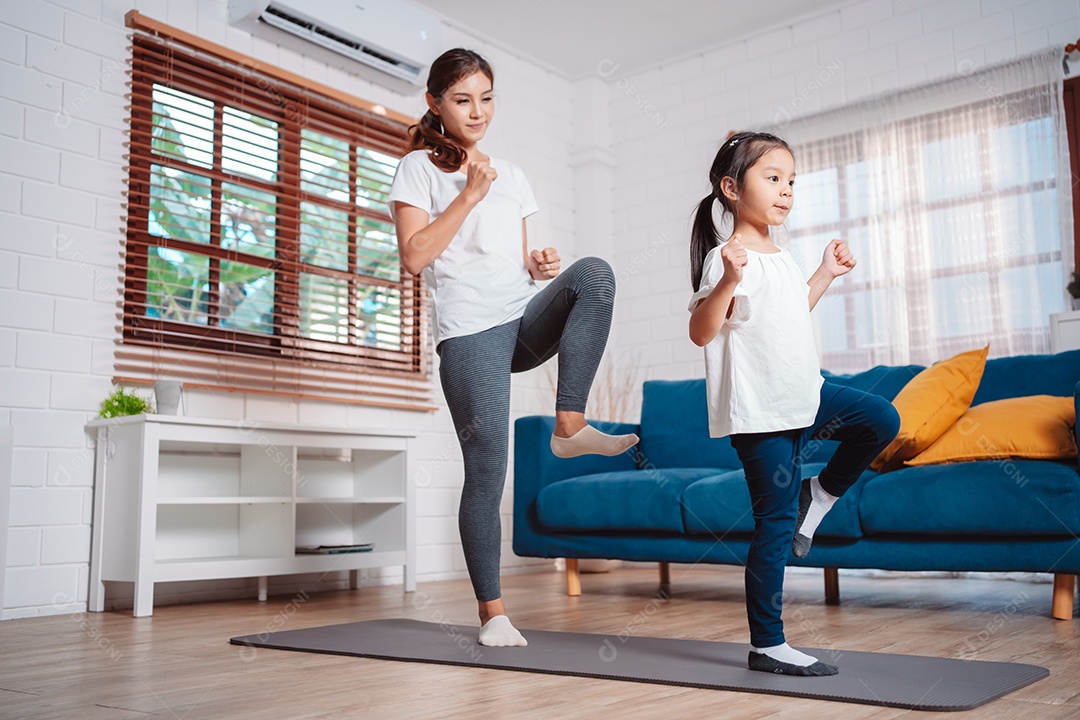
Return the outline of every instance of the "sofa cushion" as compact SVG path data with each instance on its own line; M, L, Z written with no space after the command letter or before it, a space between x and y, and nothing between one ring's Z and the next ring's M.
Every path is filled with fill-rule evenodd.
M975 462L905 468L868 479L861 494L859 510L863 531L867 534L1026 536L1060 536L1080 533L1080 476L1074 463L1032 460L992 460Z
M909 365L905 366L876 366L870 369L859 373L844 375L834 374L826 370L821 371L823 378L828 382L838 384L883 396L891 401L917 375L926 368L919 365Z
M1080 349L1053 354L1004 357L987 360L982 381L972 401L972 405L1005 398L1045 394L1056 396L1073 397L1075 387L1080 380Z
M893 400L901 421L898 434L871 464L871 468L879 472L895 469L904 461L922 452L936 440L967 411L981 380L989 346L962 353L926 368L908 383Z
M678 468L674 469L651 469L602 473L577 477L555 482L543 488L537 498L537 515L541 525L554 530L642 530L684 532L680 499L686 486L703 477L717 473L713 468Z
M688 533L702 533L721 534L729 532L751 533L755 530L749 494L743 470L734 470L701 479L689 485L683 493L682 502L683 521Z
M904 464L911 466L1009 458L1064 460L1078 457L1075 433L1076 415L1073 397L1037 396L1001 399L972 407L931 446Z
M706 533L719 535L730 532L737 533L753 533L754 523L749 493L742 469L704 478L689 485L683 493L683 517L687 533ZM823 520L817 532L818 536L856 539L862 536L857 509L857 499L863 480L858 483L840 498ZM820 472L825 465L821 463L807 463L803 465L803 477L810 477ZM877 475L871 472L867 476Z
M644 468L681 468L694 467L718 469L741 469L741 463L728 438L711 438L709 434L707 399L704 379L675 381L652 380L644 383L641 419L640 446Z

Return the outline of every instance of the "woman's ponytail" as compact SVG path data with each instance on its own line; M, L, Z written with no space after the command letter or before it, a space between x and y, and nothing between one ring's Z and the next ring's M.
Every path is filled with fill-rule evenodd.
M444 134L441 119L430 108L422 117L419 123L409 128L411 144L410 150L425 149L431 150L431 158L433 163L442 170L446 172L453 172L459 170L466 160L466 154L463 148L450 137Z
M698 204L691 231L690 256L691 282L695 293L700 287L705 260L708 254L718 243L719 238L713 218L713 205L715 197L711 192Z

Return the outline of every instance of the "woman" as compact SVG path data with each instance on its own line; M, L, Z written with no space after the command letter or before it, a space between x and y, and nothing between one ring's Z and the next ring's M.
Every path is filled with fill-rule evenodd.
M525 646L527 642L507 618L499 583L501 532L499 507L507 469L511 373L533 369L556 354L560 355L555 428L551 441L552 453L562 458L591 453L618 455L637 443L636 435L609 436L586 424L584 415L587 397L609 333L615 289L612 268L600 258L582 258L560 274L560 258L554 247L528 252L525 218L538 209L527 179L516 165L484 154L478 147L494 115L493 70L481 56L468 50L454 48L433 62L427 84L428 113L410 131L412 151L401 160L387 201L395 221L401 261L407 272L423 275L433 301L433 327L442 385L463 452L465 477L459 513L459 528L468 569L477 599L480 622L479 643L490 646ZM534 281L554 279L540 291Z

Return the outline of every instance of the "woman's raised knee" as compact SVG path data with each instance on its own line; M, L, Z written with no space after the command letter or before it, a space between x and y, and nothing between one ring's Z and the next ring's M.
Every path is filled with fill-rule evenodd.
M588 256L575 261L568 270L572 275L578 288L585 290L608 292L614 295L615 285L614 274L610 265L606 260L598 257Z

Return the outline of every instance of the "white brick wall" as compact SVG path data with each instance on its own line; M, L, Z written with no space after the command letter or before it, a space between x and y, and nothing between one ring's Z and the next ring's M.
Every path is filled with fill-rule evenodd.
M90 528L86 525L72 525L61 527L42 529L41 560L42 565L73 564L80 564L89 562L90 548Z
M96 205L93 194L35 182L24 182L23 186L22 199L22 215L89 227L92 227ZM28 144L28 148L36 147Z
M83 504L87 499L88 493L82 489L74 488L33 488L13 487L11 497L11 527L22 527L62 525L73 525L81 522L83 515Z
M0 288L9 289L15 287L17 280L18 260L18 256L11 252L0 251ZM0 312L5 308L0 303Z
M53 149L31 144L23 140L13 140L6 138L0 138L0 157L4 157L0 164L0 170L12 175L55 183L59 175L60 153Z
M786 114L793 117L854 102L866 96L954 74L961 59L993 63L1056 44L1075 41L1080 34L1080 3L1075 0L904 0L865 0L780 28L625 78L669 120L662 129L644 119L641 106L620 87L618 74L604 79L610 86L613 153L617 161L613 199L616 269L634 267L634 275L620 282L614 326L620 353L637 352L648 378L700 377L704 373L701 351L687 338L688 234L691 212L708 190L707 173L719 144L730 130L768 124ZM640 263L643 252L661 234L670 240ZM668 318L654 317L654 308L663 308ZM703 98L704 107L684 101Z
M14 29L19 29L27 31L37 37L46 38L59 41L62 37L63 27L63 8L51 3L31 3L14 4L5 8L4 23Z
M26 329L50 330L53 312L53 299L42 296L33 296L12 292L5 291L0 293L0 324L8 327ZM24 257L19 260L24 262L33 258Z
M8 367L14 364L15 354L15 346L16 332L9 330L0 330L0 366L4 366ZM6 408L4 408L5 412L4 422L8 423Z
M41 530L37 528L11 528L9 531L7 547L7 568L33 566L38 564L40 559L40 542Z
M48 455L48 451L38 448L15 448L13 455L13 486L38 487L43 486L45 482Z
M14 485L7 551L5 618L71 610L54 600L59 595L85 602L93 462L83 427L111 388L118 250L121 237L127 43L123 15L134 3L117 0L30 0L5 4L0 16L0 269L0 422L15 425ZM500 104L485 149L524 167L543 211L529 224L533 242L558 247L566 259L575 257L573 170L568 163L573 139L572 84L459 29L445 27L444 43L474 48L493 61ZM467 576L455 521L462 477L460 452L447 410L422 414L319 403L290 403L259 396L197 394L184 398L188 414L352 426L381 426L419 431L417 463L427 481L418 490L419 580ZM136 0L135 7L144 14L273 64L281 64L352 94L417 117L424 108L421 92L401 95L357 74L333 68L226 26L227 0ZM537 372L516 376L511 416L550 411L546 379ZM160 599L252 593L249 583L196 584L167 591ZM535 563L514 557L510 549L512 470L503 507L505 568ZM400 571L368 572L368 582L400 581Z
M49 374L39 371L27 371L11 368L0 368L0 404L6 407L35 408L44 408L48 400L48 392Z

